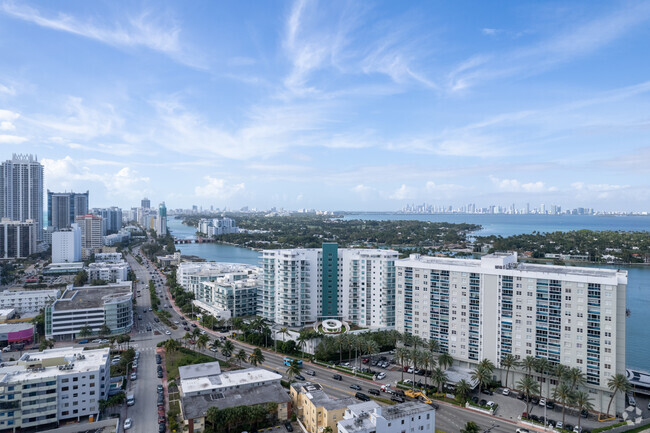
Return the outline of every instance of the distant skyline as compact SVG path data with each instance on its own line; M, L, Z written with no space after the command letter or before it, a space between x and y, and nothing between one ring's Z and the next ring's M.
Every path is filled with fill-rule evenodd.
M21 2L0 0L0 149L3 162L16 153L35 153L45 167L45 188L57 192L90 190L90 207L135 207L145 195L156 205L165 200L169 208L209 207L362 210L397 210L412 202L465 206L558 204L564 208L586 207L607 211L649 211L650 205L650 60L646 51L650 33L650 2L441 2L268 1L264 2Z

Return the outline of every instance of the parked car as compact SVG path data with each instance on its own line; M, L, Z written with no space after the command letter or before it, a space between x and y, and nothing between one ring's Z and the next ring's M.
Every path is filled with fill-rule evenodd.
M510 389L508 388L504 388L502 392L502 393L504 396L508 396L510 393Z
M377 374L376 377L377 380L381 380L385 378L386 376L387 375L383 372L381 372Z
M132 420L131 418L127 418L124 422L124 430L130 429L132 426Z
M563 427L563 423L562 421L558 421L555 425L555 428L558 429L562 429Z
M136 380L137 378L137 373L133 372L130 377L131 380Z
M290 421L286 421L284 424L285 428L288 432L293 432L293 430L294 430Z
M89 340L87 339L86 339L79 341L78 345L79 344L85 344L89 343Z

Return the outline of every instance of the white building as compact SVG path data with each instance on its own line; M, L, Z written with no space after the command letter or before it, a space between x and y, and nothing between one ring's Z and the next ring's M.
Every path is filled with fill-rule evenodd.
M218 361L208 363L198 364L179 367L179 373L180 379L179 390L182 397L206 394L210 394L216 391L221 392L231 390L243 390L260 386L275 384L280 385L281 375L261 368L250 368L221 373Z
M0 258L25 258L32 254L37 253L37 247L38 229L34 220L28 220L23 222L19 221L12 221L3 217L0 221Z
M94 257L95 263L119 263L124 261L122 253L116 252L109 253L96 253Z
M131 231L123 228L116 233L108 235L103 237L103 241L104 245L108 246L112 246L119 242L124 242L130 240L131 235Z
M127 281L128 277L129 267L128 262L122 261L121 262L99 263L90 263L87 269L88 275L88 280L92 282L99 280L112 283L123 281Z
M223 217L225 218L204 219L200 219L197 228L197 232L204 234L209 237L218 236L228 234L238 233L239 230L234 219Z
M255 316L257 312L257 304L258 288L260 284L256 274L251 275L246 272L226 274L213 282L203 282L199 291L201 295L200 300L212 306L218 310L225 311L229 311L229 317Z
M46 290L39 290L17 291L4 290L0 295L0 308L10 308L15 309L16 313L22 314L38 312L58 298L61 292L59 289L50 289Z
M80 337L80 331L87 326L95 334L99 334L103 325L108 326L111 334L120 334L130 332L133 324L133 295L131 282L124 282L98 286L74 287L70 285L59 299L45 308L45 330L47 338L59 341L69 341Z
M298 327L326 318L334 318L349 321L365 327L374 328L391 327L395 326L395 262L398 258L398 252L391 250L365 249L339 249L336 244L325 243L321 249L303 249L265 250L262 257L263 273L263 281L258 300L258 314L271 321L284 326Z
M30 219L36 223L36 237L38 242L43 239L43 217L44 191L43 186L44 178L42 166L35 155L19 154L13 154L11 159L0 164L0 218L6 218L12 221L25 222Z
M426 257L415 254L396 263L397 274L396 323L398 331L438 341L442 350L449 352L460 365L472 366L486 357L496 365L507 353L521 359L530 356L548 359L552 364L561 363L566 366L579 368L585 375L589 392L598 411L606 407L610 396L606 383L612 375L625 372L625 333L627 272L619 270L541 265L518 263L516 253L499 253L472 260ZM619 395L617 411L623 410L623 398Z
M24 353L18 361L4 363L0 370L0 397L3 407L0 413L0 428L44 430L48 427L56 427L59 421L72 421L92 417L96 420L99 414L99 400L107 400L110 381L109 348L92 350L70 347L65 347L36 352Z
M338 433L396 433L435 432L435 410L429 405L419 402L407 402L391 406L381 407L374 400L349 406L345 412L344 419L338 422Z
M81 229L82 239L82 257L85 258L89 257L90 255L99 251L103 244L103 218L97 215L87 214L87 215L76 216L76 222Z
M75 222L69 229L65 229L52 233L52 263L71 263L81 261L82 253L81 249L82 239L81 230Z
M201 283L205 282L216 281L217 278L225 276L226 274L239 273L243 276L254 275L259 272L259 267L249 265L233 263L209 262L182 262L177 270L177 283L182 286L185 290L194 293L196 299L206 299Z

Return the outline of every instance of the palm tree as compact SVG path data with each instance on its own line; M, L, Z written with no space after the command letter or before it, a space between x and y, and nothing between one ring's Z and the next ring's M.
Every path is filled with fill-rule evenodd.
M409 353L407 349L403 347L397 347L395 355L398 360L400 364L401 370L401 380L403 383L404 377L404 368L403 368L406 361L408 359Z
M239 362L241 368L242 362L246 361L247 357L247 355L244 349L240 349L238 353L236 354L235 359Z
M187 345L187 341L191 339L192 337L190 333L188 332L186 332L184 336L182 338L184 342L185 345Z
M217 350L221 347L221 340L217 339L214 339L210 345L210 349Z
M488 368L479 364L473 371L471 375L472 380L478 382L479 386L479 395L484 386L488 384L491 380L490 373Z
M287 327L283 327L279 329L278 333L282 335L283 337L283 342L284 342L287 335L289 335L289 330ZM276 342L276 346L275 346L277 349L277 339Z
M429 372L433 370L436 367L437 363L437 359L435 355L433 353L429 352L425 352L423 358L423 362L425 369L426 370L424 375L425 383L425 388L428 388L427 383L427 377L429 376Z
M444 370L453 365L453 357L447 352L443 352L438 358L438 365Z
M626 393L632 387L624 374L617 374L610 377L607 383L608 388L612 391L612 395L609 402L607 410L607 414L609 414L611 404L617 392Z
M87 337L91 335L92 334L92 330L89 325L84 325L80 330L78 336L84 338L82 337Z
M209 337L206 335L208 334L204 334L200 335L196 343L196 346L200 349L205 349L209 340Z
M467 397L468 397L471 391L470 383L463 379L456 383L455 388L455 394L457 399L463 404L467 401Z
M294 359L295 360L292 360L286 372L286 373L290 380L296 375L300 374L301 368L302 368L300 364L298 364L298 361Z
M232 356L234 349L234 345L231 340L226 340L223 344L221 350L222 355L228 359Z
M265 358L262 352L259 348L255 348L249 357L249 361L252 365L257 366L258 364L262 364L265 360Z
M195 341L201 334L201 331L197 328L194 328L192 331L192 337Z
M333 431L332 427L328 426L324 427L324 428L322 433L333 433Z
M428 342L428 347L429 351L437 353L439 352L440 348L438 340L434 339L430 339Z
M549 367L549 363L547 358L537 358L535 364L535 369L539 376L539 383L540 387L539 392L540 399L542 398L543 382L546 372Z
M339 364L340 362L341 364L342 360L343 347L347 346L348 336L348 334L342 333L343 334L339 334L336 338L336 341L339 347ZM279 331L282 333L282 330ZM285 329L287 328L282 328Z
M521 379L517 382L517 388L525 393L526 399L526 413L529 413L530 395L538 393L539 389L539 385L536 380L531 377L532 376L527 375Z
M442 386L447 382L448 378L445 372L439 367L432 372L432 382L436 384L437 385L438 393L442 393Z
M506 369L506 377L505 386L507 389L508 385L508 380L509 372L511 368L515 368L518 364L518 362L515 356L511 354L506 354L501 360L501 367ZM513 376L513 380L514 382L514 378ZM513 375L514 377L514 372Z
M298 337L296 341L299 347L301 348L302 352L302 358L304 358L304 350L308 340L309 340L308 336L301 332Z
M346 343L348 350L348 355L347 359L350 360L351 358L351 349L355 347L356 341L359 337L356 335L352 334L348 334L348 339L347 337Z
M574 368L569 369L566 374L566 378L570 381L571 387L572 389L576 389L577 386L586 384L586 379L584 374L581 369L577 367L572 367Z
M460 430L460 433L478 433L480 432L480 428L476 423L472 421L468 421L463 429Z
M564 425L565 419L565 411L566 407L573 397L573 390L568 383L560 383L554 390L554 399L558 401L562 404L562 421Z
M479 362L478 366L483 368L491 374L494 371L495 367L494 363L490 360L486 358L485 358Z
M535 368L536 358L530 355L523 359L523 360L521 364L527 372L528 377L529 376L531 375L531 371Z
M591 400L589 396L586 392L582 391L577 391L574 396L574 403L577 408L579 413L578 418L578 430L581 431L581 422L582 416L580 416L581 412L584 410L588 411L593 409L593 405L590 400Z
M168 338L163 344L164 349L165 347L166 352L171 353L177 350L179 346L179 343L175 340L171 338Z
M366 354L371 356L373 354L379 352L379 346L375 340L371 339L367 339L363 348L363 352Z

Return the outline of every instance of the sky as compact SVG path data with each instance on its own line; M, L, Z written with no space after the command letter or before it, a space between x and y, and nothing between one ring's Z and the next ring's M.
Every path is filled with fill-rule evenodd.
M415 1L404 2L338 1L91 1L41 2L0 0L0 160L10 159L13 153L35 153L45 167L46 187L53 191L90 191L90 207L135 206L147 195L154 205L164 200L170 209L198 206L349 210L397 210L410 203L536 206L591 207L601 210L650 211L650 1L481 2Z

